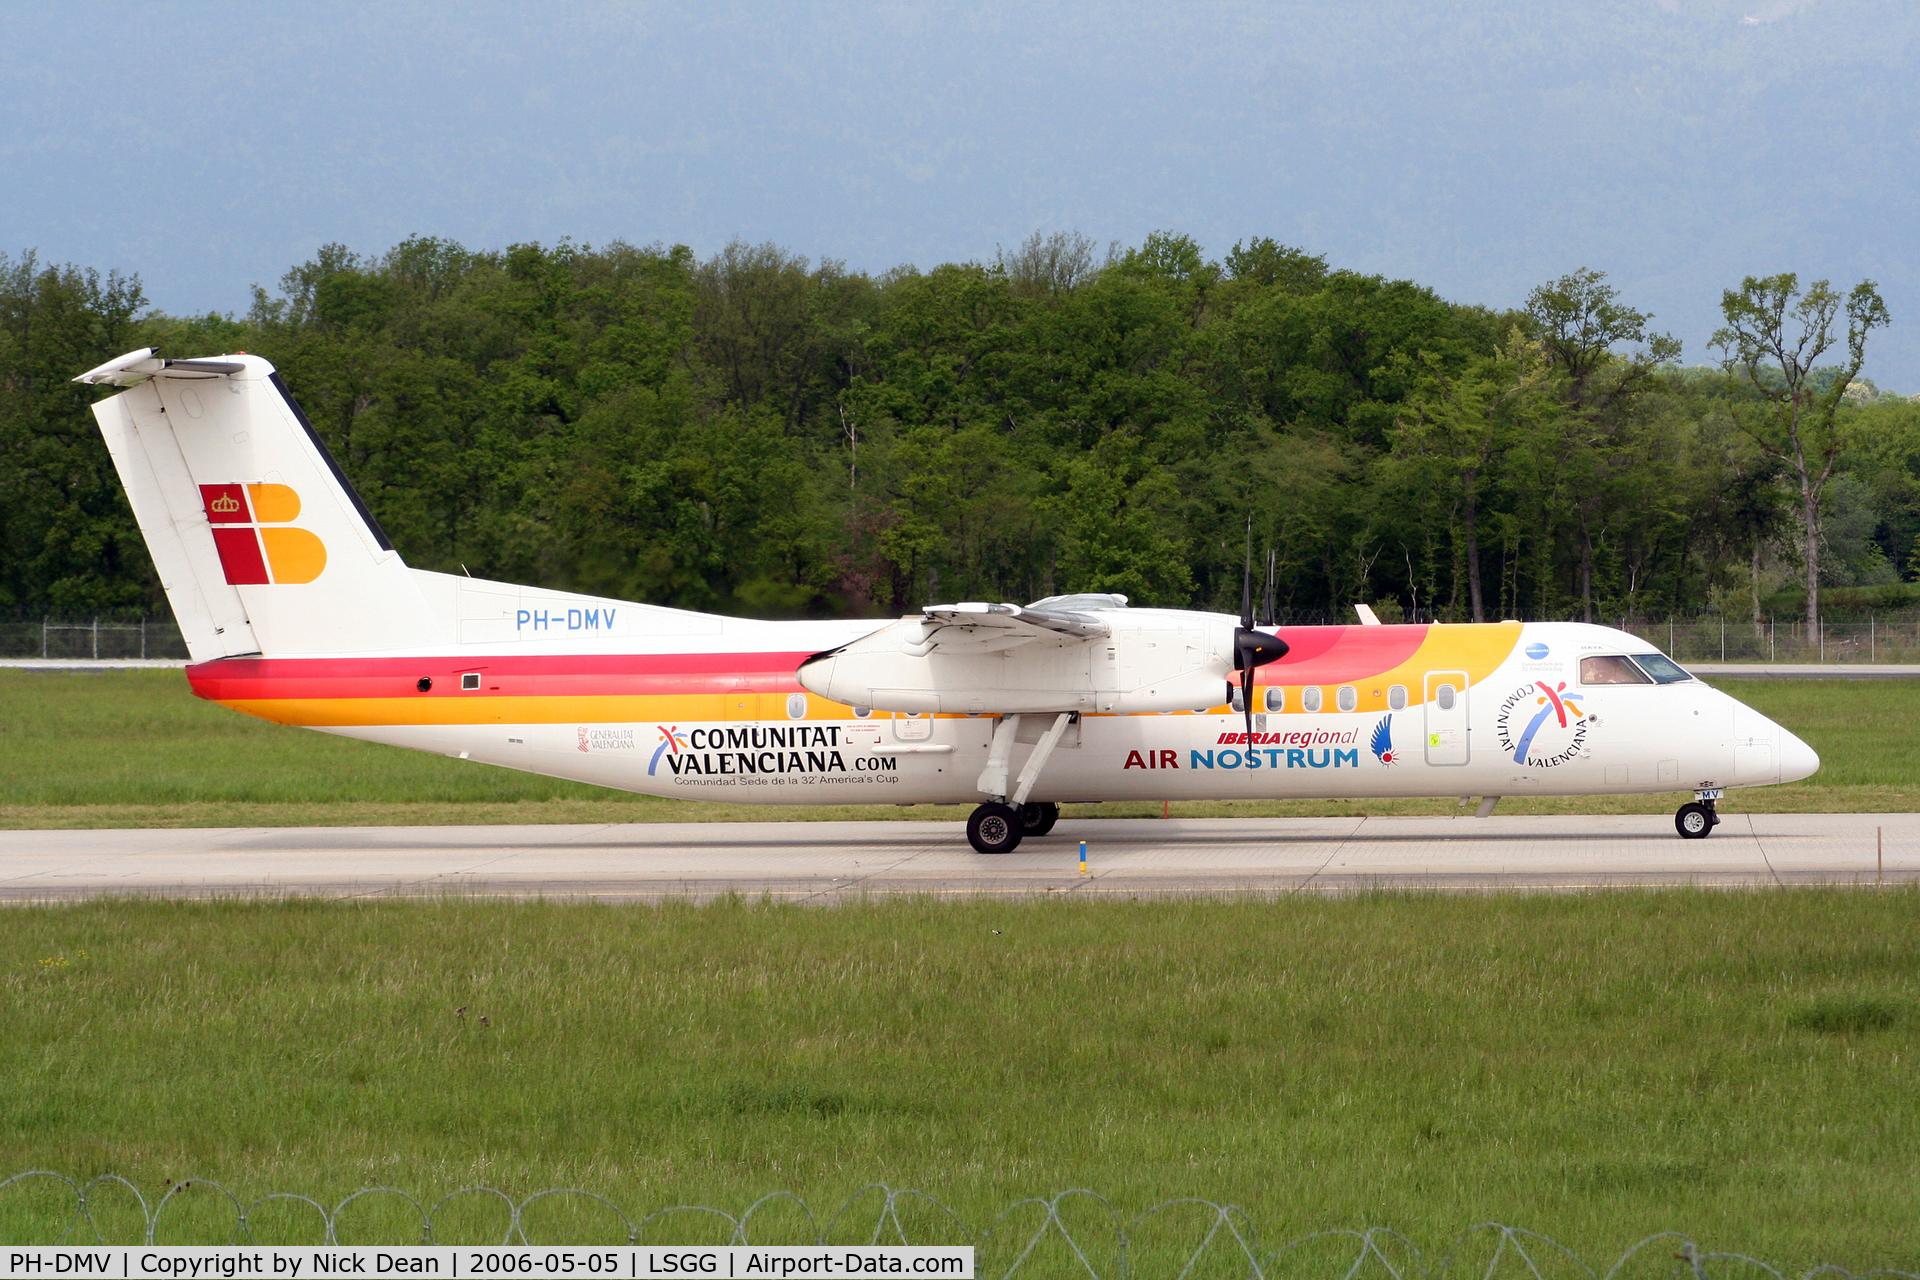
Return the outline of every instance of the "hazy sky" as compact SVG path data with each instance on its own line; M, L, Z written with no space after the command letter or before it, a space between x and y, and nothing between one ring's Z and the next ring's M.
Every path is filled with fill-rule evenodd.
M1250 4L680 4L81 5L11 5L0 57L0 250L140 273L152 304L169 311L244 311L250 294L330 240L374 253L415 232L489 248L526 240L683 242L706 254L737 236L868 269L983 257L1039 228L1134 243L1156 227L1187 231L1217 256L1239 239L1268 234L1359 270L1413 278L1458 301L1516 305L1531 285L1582 265L1600 269L1703 361L1721 290L1751 272L1879 280L1897 324L1873 343L1867 372L1884 386L1920 393L1916 132L1920 130L1920 7L1907 0L1394 0Z

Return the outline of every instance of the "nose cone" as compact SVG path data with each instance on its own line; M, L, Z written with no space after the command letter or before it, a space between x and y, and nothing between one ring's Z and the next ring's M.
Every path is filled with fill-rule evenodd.
M1789 731L1781 727L1778 731L1780 773L1779 781L1783 783L1797 781L1811 776L1820 768L1820 760L1816 752L1805 742Z
M796 673L797 680L803 688L821 697L833 699L837 692L834 679L837 661L834 651L812 657L802 662Z

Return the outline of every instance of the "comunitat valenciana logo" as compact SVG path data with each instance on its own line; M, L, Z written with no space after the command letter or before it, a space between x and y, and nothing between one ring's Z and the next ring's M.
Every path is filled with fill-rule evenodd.
M1494 725L1501 752L1510 753L1513 763L1535 768L1556 767L1577 758L1586 751L1590 721L1580 704L1584 695L1567 692L1566 682L1536 682L1518 687L1501 702Z
M227 582L233 585L301 584L315 581L327 563L326 549L320 538L309 530L291 526L302 510L298 493L287 485L267 483L235 484L200 485L203 501Z

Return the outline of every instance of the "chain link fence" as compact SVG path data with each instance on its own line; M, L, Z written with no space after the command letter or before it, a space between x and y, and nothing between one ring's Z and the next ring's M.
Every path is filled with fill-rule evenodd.
M1788 663L1905 664L1920 663L1920 620L1899 614L1890 618L1825 622L1810 628L1803 620L1766 620L1757 624L1750 619L1702 618L1655 620L1620 620L1616 625L1652 643L1679 663Z
M1897 615L1886 618L1826 622L1810 629L1804 621L1768 619L1756 625L1751 619L1708 617L1601 620L1643 638L1680 663L1920 663L1920 618ZM170 617L0 615L0 659L34 659L76 661L185 660L190 657L177 625ZM1324 625L1353 619L1306 615L1288 618L1283 625Z
M171 617L25 614L0 614L0 659L33 659L75 661L186 660L190 656L177 624Z
M1405 1236L1388 1228L1320 1231L1277 1243L1265 1242L1244 1210L1195 1197L1168 1200L1130 1217L1091 1190L1018 1200L978 1229L927 1193L871 1183L822 1218L797 1195L782 1191L763 1196L738 1213L702 1205L674 1205L636 1216L606 1196L570 1187L537 1191L518 1200L499 1188L472 1185L427 1202L392 1187L364 1187L329 1205L304 1194L276 1193L245 1200L216 1181L196 1179L169 1184L154 1202L128 1179L108 1174L86 1182L35 1169L0 1181L0 1245L308 1244L331 1245L973 1245L980 1277L1074 1276L1079 1280L1133 1280L1137 1277L1363 1280L1636 1280L1640 1277L1768 1276L1788 1280L1790 1273L1742 1253L1707 1250L1680 1232L1645 1236L1607 1263L1594 1265L1545 1235L1496 1223L1475 1224L1431 1258ZM1852 1272L1833 1264L1799 1273L1802 1280L1920 1279L1920 1273L1886 1269Z

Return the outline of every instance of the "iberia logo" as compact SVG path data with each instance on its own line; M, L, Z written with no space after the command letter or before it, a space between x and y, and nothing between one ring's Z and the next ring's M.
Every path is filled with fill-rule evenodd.
M1589 722L1579 704L1584 695L1566 692L1566 681L1550 684L1543 681L1519 687L1502 702L1496 721L1496 730L1502 751L1510 753L1515 764L1546 769L1569 762L1585 752ZM1521 726L1520 721L1529 702L1538 708Z
M648 770L649 776L653 776L664 753L670 750L677 755L686 747L686 736L679 732L676 726L658 726L662 739L651 758Z
M301 501L295 489L279 483L200 485L203 502L227 582L231 585L298 584L313 582L325 568L327 555L323 542L309 530L289 526L301 513Z

